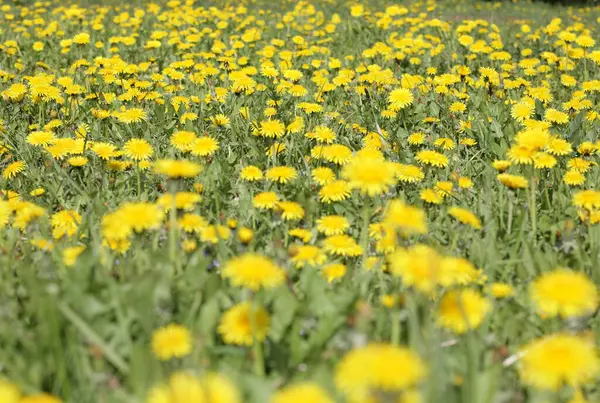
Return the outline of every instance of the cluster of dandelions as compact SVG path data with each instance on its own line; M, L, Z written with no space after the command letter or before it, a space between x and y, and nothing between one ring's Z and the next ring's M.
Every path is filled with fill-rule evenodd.
M58 289L59 306L78 305L80 296L112 306L118 287L96 282L98 270L119 285L138 286L158 273L173 282L173 303L152 305L154 332L135 330L120 353L131 359L133 344L162 375L161 379L143 379L144 393L125 390L128 399L156 403L247 401L251 382L259 378L272 403L317 402L415 402L430 399L435 388L459 395L455 401L474 402L478 371L498 370L511 396L555 395L577 403L595 399L600 366L594 332L598 305L596 277L600 192L593 187L598 178L598 107L600 52L596 46L598 8L574 9L554 19L530 4L531 21L512 21L497 25L483 19L453 19L453 8L472 7L469 1L449 5L433 1L387 6L354 3L334 10L326 3L311 1L281 5L281 13L261 4L205 6L177 0L132 6L64 6L50 2L0 7L0 55L6 62L0 71L0 170L0 230L1 284L8 284L7 312L17 305L23 331L41 345L35 355L13 359L1 346L23 343L0 336L0 380L6 368L24 373L0 382L0 403L55 403L74 399L68 392L87 386L61 385L44 394L59 372L38 362L49 350L77 348L64 355L81 358L84 348L50 342L28 311L30 300ZM62 336L83 329L120 373L104 370L102 387L137 384L113 346L100 338L111 331L90 329L84 319L66 323ZM203 283L209 274L217 290L178 291L182 283ZM118 307L119 324L142 315L133 307ZM79 375L89 362L62 368L61 380ZM210 327L201 331L192 323L199 311ZM480 6L511 13L517 5L496 4ZM520 330L504 332L513 318Z

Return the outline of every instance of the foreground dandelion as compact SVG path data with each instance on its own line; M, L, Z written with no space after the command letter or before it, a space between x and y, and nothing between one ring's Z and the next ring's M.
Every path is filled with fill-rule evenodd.
M164 159L156 161L154 170L156 173L165 175L170 178L191 178L199 175L202 170L202 166L198 164L189 161L183 160L172 160Z
M171 375L167 384L156 386L150 390L145 403L181 403L185 402L204 403L217 403L221 402L236 403L241 402L240 394L235 385L227 378L222 375L214 373L205 374L202 378L198 378L189 373L183 372L177 372Z
M596 285L582 273L575 272L568 269L559 268L553 271L543 274L532 283L530 291L531 297L539 313L545 316L549 316L574 317L587 315L592 313L598 308L598 293Z
M171 358L181 358L187 355L191 352L191 336L188 330L183 326L174 324L170 324L155 331L152 337L152 350L157 357L162 360L167 360Z
M362 193L372 197L378 195L387 191L389 187L396 182L394 165L384 160L376 158L365 158L357 157L344 167L343 174L344 178L348 180L349 188L359 189Z
M477 328L482 322L486 315L491 309L490 303L476 291L469 289L450 291L445 294L440 302L437 321L441 326L459 334L465 333L469 330Z
M250 302L245 302L234 306L224 313L219 325L218 330L225 342L229 344L250 346L254 343L264 341L268 333L271 320L269 315L265 309L261 307L253 307Z
M334 402L322 388L315 384L308 382L304 382L286 387L276 392L272 397L270 403L292 403L296 402L327 403L332 403Z
M335 369L335 384L351 401L367 401L377 396L380 392L396 394L419 384L427 374L426 366L418 355L406 348L385 344L372 344L353 350L343 357Z
M245 287L253 291L257 291L262 288L271 288L276 287L283 283L285 276L285 272L268 258L254 253L247 253L234 258L225 263L222 273L223 277L231 280L232 285Z
M596 348L590 341L578 336L559 333L540 338L531 342L521 349L522 357L519 364L519 373L523 383L542 389L557 390L565 385L578 387L593 381L600 373L600 361Z

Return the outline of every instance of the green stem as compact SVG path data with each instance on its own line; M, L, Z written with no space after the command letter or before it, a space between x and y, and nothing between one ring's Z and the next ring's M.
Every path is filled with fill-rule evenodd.
M536 178L533 172L530 179L530 198L529 203L530 211L531 227L533 235L534 244L536 243L537 225L536 202Z
M392 331L391 332L391 341L393 345L400 345L400 339L401 327L400 318L397 311L395 310L391 312Z
M473 332L469 331L466 338L467 368L467 379L464 380L464 390L466 397L465 401L471 403L477 403L477 365L477 347Z
M141 199L141 176L139 162L136 165L136 171L137 187L137 191L138 199L142 200Z
M254 370L255 374L261 378L265 376L265 369L263 353L262 348L262 343L255 337L257 330L257 326L255 313L258 308L253 302L250 318L250 322L253 336L253 344L252 348L253 356L253 362Z
M171 183L171 192L172 198L171 207L169 213L169 254L170 260L172 264L174 273L179 273L177 254L177 229L176 214L177 214L175 201L176 193L176 187L175 183Z
M369 205L368 201L363 205L362 212L362 218L363 220L362 225L361 242L361 246L363 254L362 259L362 266L366 271L368 255L369 231L369 224L370 220Z

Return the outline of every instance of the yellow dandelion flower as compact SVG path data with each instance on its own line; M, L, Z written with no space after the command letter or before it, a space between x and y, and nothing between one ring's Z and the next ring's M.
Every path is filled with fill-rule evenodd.
M269 331L271 319L265 308L252 306L251 302L247 301L234 306L224 313L218 327L218 332L222 337L224 342L228 344L250 346L256 341L261 342L265 340Z
M254 253L245 253L226 262L222 272L222 276L231 280L232 285L245 287L253 291L257 291L261 288L273 288L282 284L285 278L285 272L268 258Z
M159 359L165 361L174 358L181 358L190 354L192 347L192 339L189 330L183 326L175 324L171 324L155 330L152 336L152 351Z
M542 337L527 344L521 350L522 357L519 363L519 373L523 383L542 389L557 390L564 385L577 387L593 381L600 372L600 361L595 344L578 336L559 333Z
M539 313L545 316L553 316L570 317L587 315L595 311L598 305L598 294L597 289L593 282L582 273L576 272L566 269L559 269L543 274L532 283L530 291L531 297Z

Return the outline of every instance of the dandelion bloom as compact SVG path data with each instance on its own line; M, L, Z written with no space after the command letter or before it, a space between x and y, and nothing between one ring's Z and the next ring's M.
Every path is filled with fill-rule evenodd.
M600 361L596 347L591 341L578 336L559 333L542 337L524 346L521 350L523 356L519 363L519 374L523 383L542 389L557 390L566 385L577 387L593 381L600 373Z
M175 324L170 324L166 326L158 329L152 334L152 352L161 360L168 360L172 358L181 358L191 353L192 343L190 332L183 326Z
M336 179L335 173L330 168L326 167L320 167L312 170L311 175L312 179L318 184L322 186L332 182Z
M327 257L319 247L312 245L301 245L294 249L294 254L291 260L294 264L296 268L300 268L306 265L312 266L314 267L323 264L327 259Z
M348 219L342 216L336 215L330 215L328 216L324 216L316 220L317 230L327 236L334 235L339 235L345 233L349 229L350 225Z
M285 272L268 258L254 253L245 253L226 262L222 272L222 276L231 280L232 285L245 287L253 291L257 291L261 288L271 288L276 287L283 283L285 276Z
M252 204L253 202L254 207L261 209L274 209L277 205L279 200L279 196L274 192L263 192L257 194L253 199Z
M124 154L128 157L136 161L140 161L149 159L153 153L153 149L151 145L147 141L143 139L131 139L124 144L123 150Z
M456 333L461 334L478 327L481 323L491 308L491 304L480 294L476 291L468 289L450 291L445 294L440 302L437 320L439 325Z
M263 178L263 176L262 172L258 167L250 165L243 168L240 172L240 177L244 180L251 182L259 180Z
M528 181L525 177L517 175L505 174L500 174L496 177L502 184L512 189L517 189L526 188L528 185Z
M215 153L219 148L219 142L215 139L209 136L202 136L193 141L190 145L189 149L192 155L197 156L209 156Z
M187 372L176 372L171 375L167 384L153 387L150 391L147 398L146 403L163 403L167 402L178 403L183 402L206 403L220 402L235 403L241 403L240 393L232 382L224 376L214 373L208 373L199 379Z
M407 205L401 200L391 200L388 205L384 215L384 222L388 225L395 229L399 229L403 234L423 234L427 232L427 224L424 211L416 207Z
M270 403L299 403L303 402L318 403L334 403L334 401L323 388L311 382L303 382L288 386L274 393L274 394L271 398Z
M225 343L229 344L251 346L255 341L262 342L266 337L269 330L271 319L265 308L252 306L251 302L247 301L234 306L224 313L218 327L218 331Z
M532 283L530 290L531 297L539 313L548 316L574 317L587 315L592 313L598 308L598 292L596 286L587 276L582 273L562 268L543 274Z
M397 88L390 92L388 97L389 109L393 111L397 111L406 107L413 103L414 97L411 91L407 89L403 88Z
M325 251L331 254L341 256L360 256L362 253L362 249L360 245L351 237L346 235L332 235L323 240L322 244Z
M338 263L332 263L327 265L322 268L322 272L323 276L327 279L328 283L331 283L336 280L342 277L346 274L347 268L344 264Z
M290 221L299 220L303 218L305 214L304 208L299 204L295 202L289 201L282 201L277 204L277 206L281 211L283 220Z
M154 173L165 175L170 178L191 178L199 175L203 168L201 165L185 160L180 160L164 159L156 161L154 168Z
M457 207L453 207L448 210L448 214L452 216L457 219L461 223L469 225L476 229L482 229L481 222L475 214L468 210L463 208Z
M335 370L335 384L351 401L371 401L379 392L397 393L414 387L424 379L427 373L427 369L423 361L417 354L406 348L382 343L375 343L351 351L344 356L338 364Z
M335 202L344 200L348 198L350 194L351 190L350 184L346 181L342 180L337 180L323 186L319 192L319 198L322 202L327 203Z
M4 179L10 179L14 178L14 177L25 169L25 163L22 161L17 161L12 163L11 163L3 170L2 175Z
M431 150L424 150L417 153L416 157L417 161L418 161L426 165L430 165L436 167L446 167L448 164L448 158L444 155L435 151Z
M439 283L440 279L440 268L441 258L435 250L428 246L420 244L416 244L409 249L401 249L389 255L390 272L396 276L401 277L403 284L409 287L413 287L422 293L429 294L433 292Z
M294 168L286 166L279 166L268 169L265 175L266 179L278 182L284 184L294 179L298 176L297 170Z
M578 192L574 194L572 200L572 204L577 207L584 208L589 210L596 209L600 208L600 191L592 190L584 190Z
M136 123L144 120L148 117L146 113L143 109L137 108L133 108L131 109L125 110L115 113L116 118L120 121L127 124L132 123Z
M371 197L378 195L387 191L390 186L394 185L396 181L394 164L378 158L363 158L357 157L344 167L343 174L344 178L347 179L351 188L358 189L363 193Z

